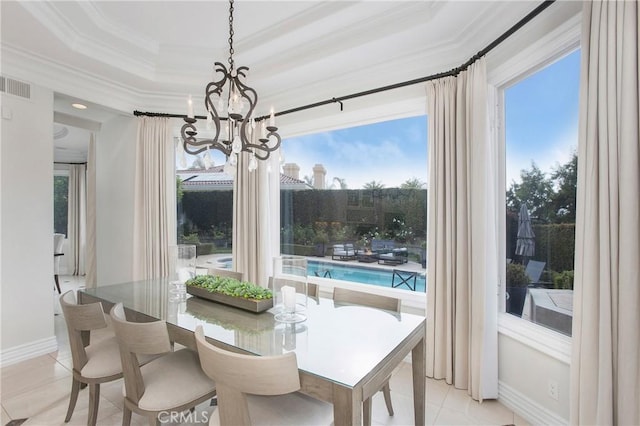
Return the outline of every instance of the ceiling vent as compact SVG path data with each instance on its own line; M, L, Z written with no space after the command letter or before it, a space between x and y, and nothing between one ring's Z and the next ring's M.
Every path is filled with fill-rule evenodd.
M14 95L29 99L30 99L30 84L26 83L13 79L0 76L0 91L5 93Z

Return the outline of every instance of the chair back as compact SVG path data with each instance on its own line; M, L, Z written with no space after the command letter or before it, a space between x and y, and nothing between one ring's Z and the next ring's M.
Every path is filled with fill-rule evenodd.
M59 300L63 313L66 322L72 356L73 369L80 372L86 364L88 359L85 348L89 343L89 335L90 331L107 327L107 323L101 303L81 304L77 304L75 294L73 290L69 290L60 296Z
M283 286L291 286L295 288L297 292L303 293L304 281L290 278L276 277L269 277L268 288L272 290L276 287L273 285L278 284L279 289ZM319 289L317 284L309 283L307 281L307 296L317 298Z
M334 302L340 303L360 305L396 312L401 312L401 300L399 299L387 296L372 294L338 287L334 287L333 298Z
M292 352L276 356L256 356L234 353L215 346L206 341L202 326L198 325L195 331L195 335L201 366L204 372L216 382L220 420L220 424L239 425L247 426L251 423L246 395L282 395L300 390L300 383L296 355Z
M171 351L171 345L165 321L158 321L142 323L128 322L122 303L118 303L111 309L111 315L116 336L119 345L125 386L126 397L137 404L145 389L139 364L138 355L158 355L167 353Z
M65 235L60 233L54 233L53 249L54 253L54 274L59 274L60 256L55 256L55 254L63 254L63 247Z
M213 268L208 268L207 272L209 276L210 275L215 276L220 276L233 278L240 281L244 281L244 274L241 272L234 271L229 269Z
M529 277L531 279L531 283L538 283L544 269L546 262L536 261L530 259L525 268L525 272Z

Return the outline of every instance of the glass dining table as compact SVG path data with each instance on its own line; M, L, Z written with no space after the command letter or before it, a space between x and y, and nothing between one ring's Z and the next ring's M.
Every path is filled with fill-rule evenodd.
M202 325L208 340L214 344L229 350L261 356L275 355L293 351L296 355L300 374L301 392L334 405L334 425L361 425L363 413L363 401L373 396L382 386L398 365L411 353L411 358L415 425L425 425L425 344L426 322L423 316L386 311L361 306L334 304L332 299L309 297L306 310L306 321L294 324L282 323L275 320L276 307L258 314L188 295L184 301L176 298L167 279L154 279L78 290L78 303L102 302L107 313L115 303L122 302L131 320L144 322L165 319L171 340L196 350L194 331L197 325Z

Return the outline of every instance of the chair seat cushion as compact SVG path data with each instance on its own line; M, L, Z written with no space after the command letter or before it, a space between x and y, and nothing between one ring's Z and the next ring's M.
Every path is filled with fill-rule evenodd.
M188 349L182 349L162 356L141 367L141 371L146 390L139 401L138 406L142 409L152 411L161 411L182 405L206 395L215 389L215 382L206 376L201 368L197 353Z
M110 376L122 373L122 368L118 343L115 336L107 337L89 345L85 349L88 359L87 363L80 372L83 377L92 378L97 378Z
M333 424L333 405L307 396L298 392L288 394L276 396L263 396L247 395L248 402L251 421L254 426L259 425L271 425L275 426L286 425L296 426L311 425L329 425ZM218 409L211 413L209 425L214 426L220 425Z

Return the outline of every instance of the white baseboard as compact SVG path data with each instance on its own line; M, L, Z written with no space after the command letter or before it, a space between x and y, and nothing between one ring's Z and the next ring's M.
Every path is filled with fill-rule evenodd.
M0 366L4 367L39 356L48 354L58 350L58 346L56 336L53 336L4 350L0 351Z
M500 403L509 408L532 425L568 425L569 421L556 413L542 406L503 382L499 382L499 395L498 399Z

